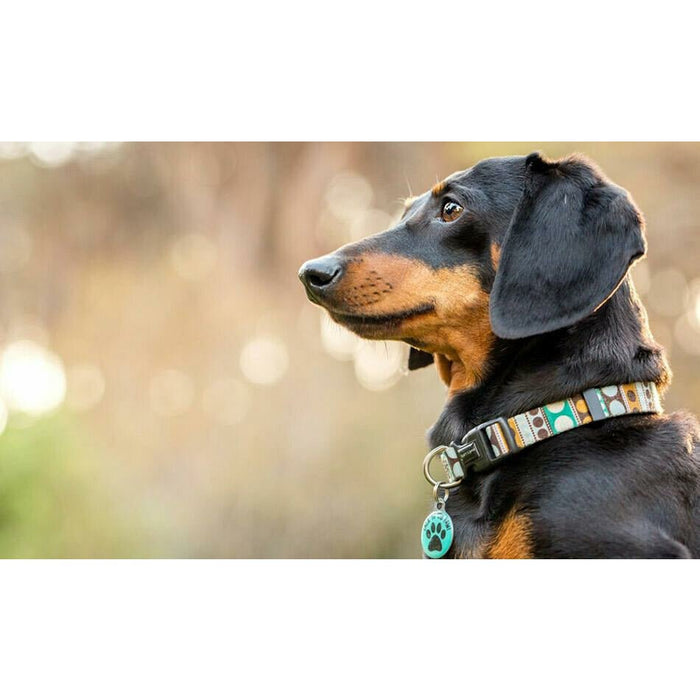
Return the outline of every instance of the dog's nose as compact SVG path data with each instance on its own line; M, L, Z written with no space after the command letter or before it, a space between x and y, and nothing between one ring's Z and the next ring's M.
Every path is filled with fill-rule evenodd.
M310 294L319 295L328 291L332 286L338 282L342 275L343 271L343 266L340 260L333 256L324 256L324 257L308 261L301 267L298 274L300 279Z

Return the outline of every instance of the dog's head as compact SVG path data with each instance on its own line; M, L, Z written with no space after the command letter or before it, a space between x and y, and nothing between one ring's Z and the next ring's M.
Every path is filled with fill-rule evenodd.
M475 385L483 375L496 337L507 339L524 338L571 326L596 311L618 288L633 261L644 254L643 219L626 191L611 183L593 163L577 155L553 163L536 154L525 157L492 158L451 176L426 193L408 201L401 221L394 227L304 264L299 273L310 300L326 308L334 320L366 339L403 340L412 346L409 368L418 368L436 359L441 376L454 391Z

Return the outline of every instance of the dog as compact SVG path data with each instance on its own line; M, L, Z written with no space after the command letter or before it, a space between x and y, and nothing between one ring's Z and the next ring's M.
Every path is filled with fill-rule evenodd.
M333 320L365 339L404 341L410 345L409 369L435 364L447 391L447 404L427 435L431 447L459 446L474 427L499 420L500 437L489 445L500 457L491 452L476 469L466 469L444 505L454 527L448 558L692 558L700 556L700 429L694 416L682 412L664 416L657 404L672 376L663 348L653 340L645 311L628 272L646 251L643 217L627 191L611 182L593 162L578 154L554 161L537 154L487 159L444 180L427 192L408 201L398 225L304 264L298 273L310 300L326 309ZM541 440L536 424L572 398L577 425L566 417L565 430ZM590 392L598 392L601 415L594 419ZM614 404L600 390L621 396Z

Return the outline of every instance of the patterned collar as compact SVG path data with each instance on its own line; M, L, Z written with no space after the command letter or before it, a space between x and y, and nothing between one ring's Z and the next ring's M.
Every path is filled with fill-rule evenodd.
M533 409L506 419L500 418L481 424L468 432L462 442L436 448L426 457L428 471L431 459L439 454L448 477L447 488L460 482L470 471L477 472L490 468L494 463L531 445L587 423L595 422L622 415L638 413L662 413L662 407L656 385L652 382L635 382L588 389L570 398ZM437 483L430 477L430 483Z

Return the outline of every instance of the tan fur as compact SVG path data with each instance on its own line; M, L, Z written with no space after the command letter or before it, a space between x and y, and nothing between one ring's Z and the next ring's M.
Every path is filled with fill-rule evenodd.
M495 271L496 269L497 271L499 263L501 254L501 248L497 243L492 243L490 248L491 258L492 263Z
M438 183L432 187L431 192L436 197L440 195L444 190L446 186L446 183L447 182L443 181Z
M515 559L532 558L531 525L529 518L513 509L504 518L486 552L486 557L493 559Z
M388 339L416 338L421 344L421 349L442 356L437 365L440 376L449 388L450 395L475 385L483 375L488 355L495 338L491 330L488 309L488 296L481 288L475 272L469 265L448 269L433 269L419 261L380 253L366 254L350 264L337 292L345 312L357 315L377 316L400 313L428 304L435 305L435 311L404 320L394 328L367 329L366 337Z
M434 353L434 361L440 378L446 386L450 386L452 379L452 361L445 356L439 353Z

